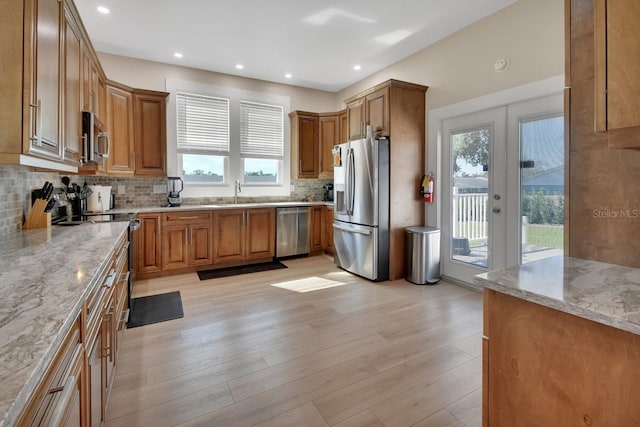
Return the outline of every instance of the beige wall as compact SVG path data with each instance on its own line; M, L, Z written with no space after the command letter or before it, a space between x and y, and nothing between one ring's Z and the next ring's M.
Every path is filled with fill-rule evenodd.
M108 79L136 88L164 91L166 79L177 79L218 86L289 97L291 101L291 110L322 111L332 111L336 105L335 94L328 92L275 83L184 67L114 55L103 53L98 53L99 58Z
M516 3L440 41L341 91L336 95L339 109L343 100L374 85L392 78L430 86L427 95L427 106L429 110L564 73L564 0L521 0ZM510 62L508 69L500 73L494 72L494 62L501 57L507 57Z

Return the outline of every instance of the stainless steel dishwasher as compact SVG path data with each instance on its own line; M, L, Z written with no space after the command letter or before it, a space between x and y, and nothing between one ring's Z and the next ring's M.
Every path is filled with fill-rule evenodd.
M289 208L276 208L277 218L276 257L278 258L304 254L308 254L310 249L309 223L310 207L293 207Z

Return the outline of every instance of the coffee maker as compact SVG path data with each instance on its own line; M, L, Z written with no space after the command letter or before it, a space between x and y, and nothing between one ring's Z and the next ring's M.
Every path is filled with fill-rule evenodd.
M325 184L323 187L323 201L333 201L334 199L334 194L333 192L334 188L332 183L328 183L330 184Z
M179 177L167 177L167 182L168 198L169 206L173 207L177 207L181 205L181 200L180 193L183 189L183 180Z

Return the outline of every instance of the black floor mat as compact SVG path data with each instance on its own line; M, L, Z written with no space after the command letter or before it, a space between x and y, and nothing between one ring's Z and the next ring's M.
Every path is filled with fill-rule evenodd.
M132 306L129 321L126 327L132 328L179 318L184 316L180 293L179 291L155 295L136 298L132 300Z
M199 271L198 274L200 280L206 280L250 273L266 271L278 269L287 268L287 266L277 261L234 267L211 270Z

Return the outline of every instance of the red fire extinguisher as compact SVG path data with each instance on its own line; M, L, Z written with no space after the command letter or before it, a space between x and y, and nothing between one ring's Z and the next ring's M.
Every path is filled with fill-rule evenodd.
M433 175L434 174L430 173L422 177L420 192L423 196L425 203L432 203L434 200L434 180Z

